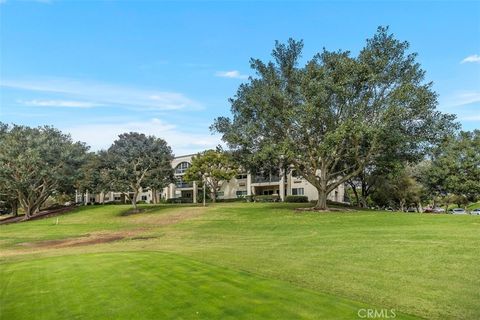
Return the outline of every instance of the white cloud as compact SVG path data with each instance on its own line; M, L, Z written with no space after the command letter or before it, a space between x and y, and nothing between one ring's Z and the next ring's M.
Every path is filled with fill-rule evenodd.
M461 63L480 63L480 56L476 54L474 54L469 56L468 56L461 61Z
M460 118L460 120L467 121L480 121L480 115L473 115L471 116L465 116Z
M55 107L78 108L91 108L101 106L105 105L104 104L93 102L84 101L64 100L55 100L37 99L32 100L21 100L17 102L27 106L44 107Z
M73 140L86 142L94 150L106 149L117 139L119 134L127 132L140 132L148 135L152 135L166 140L171 147L176 155L180 155L196 153L204 150L214 148L221 142L220 137L208 134L187 132L180 130L174 125L165 122L154 117L153 119L145 121L137 121L118 123L100 123L82 124L70 127L61 128L63 132L71 133Z
M236 70L231 70L233 71L219 71L214 74L218 77L230 78L241 79L247 79L248 77L248 75L244 75L240 73L240 72Z
M441 105L447 108L457 107L471 104L480 102L480 91L461 91L450 95L451 96L447 96L447 98L443 99Z
M180 93L144 89L128 86L117 85L91 81L81 81L73 79L59 78L48 78L44 79L24 80L6 80L2 79L0 86L9 88L47 93L66 95L67 100L74 100L79 99L89 101L95 101L95 103L104 105L128 107L136 109L157 110L201 109L201 104L191 99Z
M458 106L470 104L480 102L480 92L476 91L470 91L466 92L462 92L460 93L456 96L456 100L454 102L456 106Z

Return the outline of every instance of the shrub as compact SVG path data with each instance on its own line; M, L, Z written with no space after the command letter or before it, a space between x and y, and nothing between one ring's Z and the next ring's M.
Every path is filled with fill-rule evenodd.
M290 195L285 198L285 202L307 203L308 202L308 198L307 196L295 195Z
M171 198L166 200L166 203L193 203L193 199L191 198L177 197L179 198Z
M243 197L239 198L235 198L225 199L217 199L216 202L245 202L245 198Z
M280 199L279 195L256 195L254 196L253 197L253 201L256 202L278 202Z

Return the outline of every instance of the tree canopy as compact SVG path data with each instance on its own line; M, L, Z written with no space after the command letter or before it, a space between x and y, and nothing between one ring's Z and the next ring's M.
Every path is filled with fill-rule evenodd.
M191 165L187 170L182 178L186 181L199 181L203 183L203 187L207 187L211 192L211 198L214 203L216 200L217 194L221 186L221 181L228 181L236 175L238 171L230 155L227 153L217 150L207 150L193 157Z
M425 169L424 176L424 183L432 193L443 196L450 194L458 196L463 196L473 201L480 197L480 130L475 130L471 132L461 132L457 135L444 140L435 150L429 166Z
M17 198L25 213L25 219L30 218L32 214L39 210L42 204L55 192L62 192L71 190L80 173L80 168L85 158L88 148L85 144L78 142L73 142L69 135L63 134L58 130L48 126L32 128L26 126L14 125L10 127L2 125L0 140L0 190L6 190L13 197Z
M110 180L112 188L123 192L130 200L135 210L137 210L137 196L141 190L151 187L153 177L156 181L154 188L159 188L168 184L172 175L171 160L174 158L172 152L166 141L162 139L135 132L121 134L118 138L107 151L106 157L108 162L108 176ZM131 191L133 195L128 194Z
M424 153L430 146L453 128L454 116L443 114L436 110L437 96L429 82L425 82L425 73L416 60L416 54L407 52L410 44L398 40L388 32L388 28L380 27L375 35L367 41L365 46L355 58L347 51L323 51L317 54L303 67L298 67L304 42L291 39L285 44L277 42L272 53L273 61L265 62L253 58L250 64L256 75L240 86L234 98L230 100L233 118L221 117L216 119L212 129L222 134L229 147L242 154L258 157L267 153L286 160L296 168L318 191L317 209L326 209L326 196L337 187L358 174L367 166L386 154L412 157Z

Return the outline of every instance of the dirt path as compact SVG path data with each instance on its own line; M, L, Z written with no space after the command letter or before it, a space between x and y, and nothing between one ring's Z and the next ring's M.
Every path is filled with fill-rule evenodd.
M51 240L28 242L17 244L20 246L31 248L51 249L92 245L119 241L125 239L137 240L154 238L150 236L141 236L141 234L154 228L160 226L165 226L179 223L202 215L205 211L205 209L196 207L197 208L191 208L170 214L155 216L149 215L142 216L142 212L128 217L135 219L135 223L147 223L151 226L122 231L117 231L107 232L103 231L99 232L94 232L78 237L68 238L55 240Z

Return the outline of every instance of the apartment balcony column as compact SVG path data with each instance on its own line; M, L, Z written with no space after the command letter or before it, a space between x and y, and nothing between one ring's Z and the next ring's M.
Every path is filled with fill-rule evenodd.
M252 194L252 185L251 187L252 181L252 175L249 173L247 173L247 179L246 184L247 192L247 196L251 196Z
M280 175L279 188L279 194L281 201L284 201L285 199L285 172L283 168L280 168L279 175Z
M193 181L193 195L192 193L193 199L193 203L197 203L197 190L198 192L197 182L195 181Z
M293 176L292 174L293 170L289 170L287 181L287 196L290 195L292 195L292 188Z

